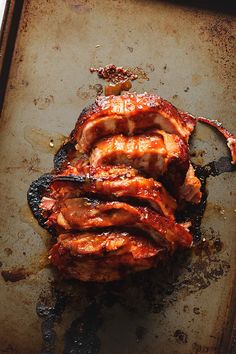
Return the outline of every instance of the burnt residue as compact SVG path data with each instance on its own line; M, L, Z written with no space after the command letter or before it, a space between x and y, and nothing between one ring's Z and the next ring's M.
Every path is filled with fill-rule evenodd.
M23 267L19 267L21 268L15 268L8 270L3 270L2 269L1 274L3 278L6 282L17 282L21 280L25 279L31 274Z
M40 207L40 203L45 191L49 186L52 179L53 178L51 174L44 174L31 184L27 194L27 199L30 207L34 215L38 222L42 227L47 228L49 232L54 233L53 229L47 227L45 223L48 220L43 217Z
M174 336L175 337L177 342L180 343L184 343L185 345L188 341L188 335L183 331L178 329L178 330L175 331Z
M193 312L195 315L199 315L200 314L200 310L199 307L195 307L193 308Z
M187 289L188 293L194 293L200 290L205 289L210 286L213 281L217 281L229 273L230 265L227 261L221 260L217 255L213 255L209 257L199 258L188 267L187 268L189 275L183 279L177 282L176 285L177 289Z
M49 96L42 97L38 97L33 100L34 105L40 110L43 110L49 107L50 105L50 104L54 103L54 97L51 95L47 95Z
M202 344L199 344L195 342L192 345L192 351L194 354L201 353L216 353L216 347L212 347L206 346ZM232 354L234 353L229 353Z
M9 256L12 255L13 252L12 249L7 247L7 248L4 249L4 251L8 257Z
M37 313L42 319L43 353L53 353L56 341L55 324L60 320L64 310L73 315L70 324L64 334L64 345L63 354L80 353L100 353L102 344L99 338L99 334L102 330L103 323L108 320L105 313L113 314L113 307L119 306L132 316L146 316L159 314L164 316L168 307L173 306L178 299L182 299L186 296L208 288L211 284L226 276L230 268L229 264L221 258L218 246L219 235L210 232L208 236L210 245L207 251L196 254L194 250L188 250L177 253L170 259L169 263L154 269L130 275L124 279L108 283L85 283L73 280L64 280L52 285L53 290L49 297L41 297L37 306ZM129 328L135 335L137 342L141 342L149 330L141 324L137 327ZM184 344L188 339L188 335L179 329L173 334L177 343ZM193 315L199 314L200 310L197 306L193 310ZM113 320L110 316L110 330L112 334Z
M147 333L147 329L146 328L142 326L138 326L135 331L136 339L137 343L138 342L142 341Z
M62 145L62 146L57 152L54 157L54 168L55 172L57 172L61 171L74 156L76 154L75 143L72 141L68 141L68 142ZM73 134L73 133L74 132L70 133Z
M98 336L97 337L97 332L101 325L103 321L100 313L101 311L101 306L95 302L93 302L87 306L82 314L72 322L70 328L66 331L65 336L65 344L63 354L69 354L73 353L82 354L93 354L100 353L101 342Z
M48 296L42 293L36 305L36 312L38 316L42 319L41 327L42 337L42 343L41 354L51 354L55 353L56 334L54 328L55 323L60 321L66 305L67 297L63 292L56 288L52 288L52 293Z
M77 286L71 287L69 291L63 289L63 296L53 295L53 305L46 305L41 300L37 306L37 313L42 319L43 353L53 353L56 341L55 324L61 317L66 305L66 299L70 298L70 302L75 315L65 334L65 341L63 354L76 353L99 353L101 345L98 335L98 331L104 320L103 313L104 309L109 309L118 304L131 314L137 314L142 308L142 313L153 314L164 313L167 308L173 304L180 298L201 291L228 274L230 267L229 263L221 259L220 255L223 245L218 235L211 235L200 242L201 236L200 224L206 205L207 194L206 189L206 181L209 176L216 176L226 172L231 172L235 169L230 162L230 158L222 157L218 161L214 161L204 166L195 166L197 176L201 179L203 196L200 206L188 207L184 213L185 219L190 219L193 224L192 229L196 243L192 250L188 250L175 254L169 263L154 269L137 274L133 274L122 280L106 284L82 284L77 282L69 283ZM34 212L39 212L38 206L39 200L51 181L52 175L42 176L42 181L35 182L31 188L30 200L33 207L32 200L38 205ZM176 330L174 336L177 342L183 344L187 342L189 336L180 330ZM136 341L140 342L146 333L145 327L135 328ZM77 283L80 289L80 297L84 295L85 306L79 312L76 304L81 301L78 295ZM194 314L198 315L198 309L194 309ZM135 301L132 300L135 293ZM43 185L43 189L38 188ZM61 283L60 288L64 288Z
M224 247L224 244L221 239L219 235L215 236L214 233L212 235L205 237L202 238L201 241L200 241L193 246L193 251L197 256L201 256L205 255L210 256L214 254L218 253L222 251Z
M201 222L206 208L207 202L207 193L206 186L207 178L211 176L214 177L227 172L232 172L236 170L236 166L232 165L230 157L221 157L219 160L211 162L204 166L194 165L196 175L200 179L202 187L201 188L202 194L202 198L200 203L196 205L187 204L187 205L177 213L177 220L191 221L192 225L190 229L193 235L194 241L196 243L200 241L202 236L201 227Z

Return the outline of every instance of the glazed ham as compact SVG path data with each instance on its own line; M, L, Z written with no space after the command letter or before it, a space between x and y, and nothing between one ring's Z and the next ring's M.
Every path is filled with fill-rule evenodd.
M34 214L41 225L49 230L58 239L50 251L50 260L65 278L73 278L85 281L110 281L123 278L127 274L156 267L168 261L175 251L191 247L193 240L190 230L191 222L176 223L180 213L188 203L198 204L202 199L201 184L189 160L189 138L198 120L216 127L226 139L232 155L233 164L236 162L236 138L218 123L204 118L195 118L188 113L177 110L172 104L161 98L151 94L141 94L129 93L120 96L98 97L93 105L83 111L67 141L55 156L55 168L51 173L41 177L31 185L28 194L28 200Z
M108 136L120 134L131 136L135 134L142 133L146 130L155 129L160 129L172 134L180 136L186 143L195 126L196 122L192 116L186 113L181 114L172 104L158 96L147 94L134 94L128 93L121 96L98 97L93 105L83 111L79 117L72 135L77 143L77 150L81 152L89 152L96 141Z
M114 230L110 231L98 231L69 234L63 234L58 237L58 241L53 247L50 252L50 260L60 271L63 276L67 278L73 278L85 281L110 281L120 279L130 273L152 268L156 266L168 258L168 254L165 249L160 247L154 242L143 235L136 232L129 232Z

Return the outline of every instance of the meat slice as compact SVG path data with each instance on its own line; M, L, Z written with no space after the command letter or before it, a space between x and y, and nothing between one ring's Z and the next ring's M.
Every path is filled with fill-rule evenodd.
M51 263L55 265L63 276L67 278L72 278L79 279L83 281L110 281L122 278L127 274L155 267L169 257L166 250L159 247L152 241L143 236L136 233L115 230L113 231L101 231L87 232L72 234L63 234L58 237L58 242L52 248L49 256Z
M115 165L120 164L127 164L142 171L155 178L165 175L165 177L171 174L176 186L181 185L184 181L189 165L188 146L177 135L165 133L164 131L154 131L142 135L138 135L130 137L126 137L122 135L118 135L99 141L90 156L90 163L93 167L109 164Z
M134 198L132 199L148 203L162 215L168 216L174 220L174 212L176 208L176 201L165 189L162 184L150 178L148 179L138 175L136 170L131 168L115 166L105 166L96 169L89 167L84 175L74 167L70 167L65 171L63 175L56 175L50 187L50 191L49 196L52 198L44 197L41 204L43 210L44 209L51 210L54 205L53 201L67 197L77 197L86 194L97 194L106 196L108 199L115 198L121 199Z
M182 199L186 201L191 203L196 204L200 203L202 195L201 188L201 184L200 180L196 177L195 172L192 165L190 164L184 183L179 189L178 194L179 199Z
M95 142L103 137L120 134L131 135L139 133L145 130L154 128L161 129L169 133L173 133L179 136L187 142L195 126L195 121L193 117L186 113L181 113L170 103L160 97L148 93L142 94L129 93L119 96L98 97L93 105L83 111L79 117L71 137L77 142L76 148L81 152L89 152Z
M73 198L69 199L66 199L57 204L48 219L49 226L55 225L59 225L62 229L70 231L75 230L87 230L95 228L100 228L118 226L129 226L136 227L147 232L160 246L165 247L172 251L177 247L183 248L190 247L192 243L192 236L186 229L169 218L160 215L146 207L138 207L122 202L107 202L86 198Z

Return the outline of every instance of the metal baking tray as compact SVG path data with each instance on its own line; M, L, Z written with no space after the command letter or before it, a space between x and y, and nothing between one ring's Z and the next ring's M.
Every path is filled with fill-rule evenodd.
M0 124L0 266L0 294L0 353L33 354L37 353L168 354L192 354L199 353L218 354L235 353L235 329L233 325L235 316L236 212L236 176L229 164L229 154L225 142L212 129L199 124L191 141L192 161L203 166L215 160L223 173L207 178L208 200L201 227L206 247L176 256L170 264L159 269L137 274L121 281L108 284L90 284L63 280L47 265L47 252L51 242L49 235L37 225L27 206L26 195L30 183L53 166L53 154L72 129L81 110L95 99L99 86L104 84L88 69L112 63L122 66L135 68L140 74L132 89L138 92L153 92L169 100L176 106L193 114L218 119L232 132L236 132L235 79L235 16L227 9L207 8L204 2L176 2L144 0L105 0L101 1L83 0L28 0L24 1L6 87ZM49 147L52 139L54 147Z

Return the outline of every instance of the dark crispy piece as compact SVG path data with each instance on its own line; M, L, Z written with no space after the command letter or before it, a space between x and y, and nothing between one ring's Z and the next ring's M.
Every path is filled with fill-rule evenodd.
M47 217L44 217L44 216L40 207L40 204L43 197L53 178L54 177L50 174L44 174L32 183L27 193L27 197L28 203L32 211L40 226L47 228L49 232L54 233L54 229L47 226L46 221L47 223Z
M116 231L101 231L87 232L72 234L63 234L59 236L57 244L54 245L50 252L50 262L55 265L63 276L69 278L74 278L86 281L110 281L122 278L128 273L135 272L155 267L168 258L167 251L159 247L152 241L141 235L133 233L118 230Z

